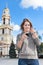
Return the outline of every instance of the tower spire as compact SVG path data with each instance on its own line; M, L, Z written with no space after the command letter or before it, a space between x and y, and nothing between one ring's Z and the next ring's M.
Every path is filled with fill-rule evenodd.
M6 8L8 8L8 3L6 3Z
M4 24L7 23L5 24L10 24L10 16L9 9L6 4L6 8L3 10L2 19Z

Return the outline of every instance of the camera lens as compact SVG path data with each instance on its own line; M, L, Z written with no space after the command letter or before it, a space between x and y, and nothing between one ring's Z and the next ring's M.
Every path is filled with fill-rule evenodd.
M26 33L27 36L30 36L28 35L30 34Z

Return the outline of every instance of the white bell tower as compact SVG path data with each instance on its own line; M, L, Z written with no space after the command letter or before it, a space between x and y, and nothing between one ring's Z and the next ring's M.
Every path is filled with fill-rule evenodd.
M6 39L6 44L10 44L11 42L12 37L11 36L12 27L10 25L10 15L9 10L10 9L6 8L3 10L2 21L2 25L3 25L2 29L2 33L4 36L5 41Z
M10 15L9 10L10 9L6 8L3 10L2 21L3 19L3 24L5 24L9 25L10 23Z
M0 45L2 51L2 55L8 55L9 53L9 47L12 41L12 36L11 32L13 28L10 24L10 13L8 8L6 8L3 10L2 19L2 25L0 25L0 43L1 47Z

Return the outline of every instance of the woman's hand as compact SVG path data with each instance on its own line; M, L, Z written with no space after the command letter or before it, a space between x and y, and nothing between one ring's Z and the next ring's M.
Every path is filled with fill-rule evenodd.
M30 31L32 33L32 37L35 38L39 37L38 36L36 32L32 27Z
M27 38L26 34L24 34L26 33L22 34L22 36L20 40L18 42L17 47L20 48L22 47L23 42L25 38Z
M21 39L22 41L27 38L27 36L25 32L24 35L23 33Z

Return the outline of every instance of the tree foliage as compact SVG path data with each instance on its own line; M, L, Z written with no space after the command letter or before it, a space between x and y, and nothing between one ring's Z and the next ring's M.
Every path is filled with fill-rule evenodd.
M16 58L16 55L15 46L13 42L13 40L10 46L9 54L10 58Z

